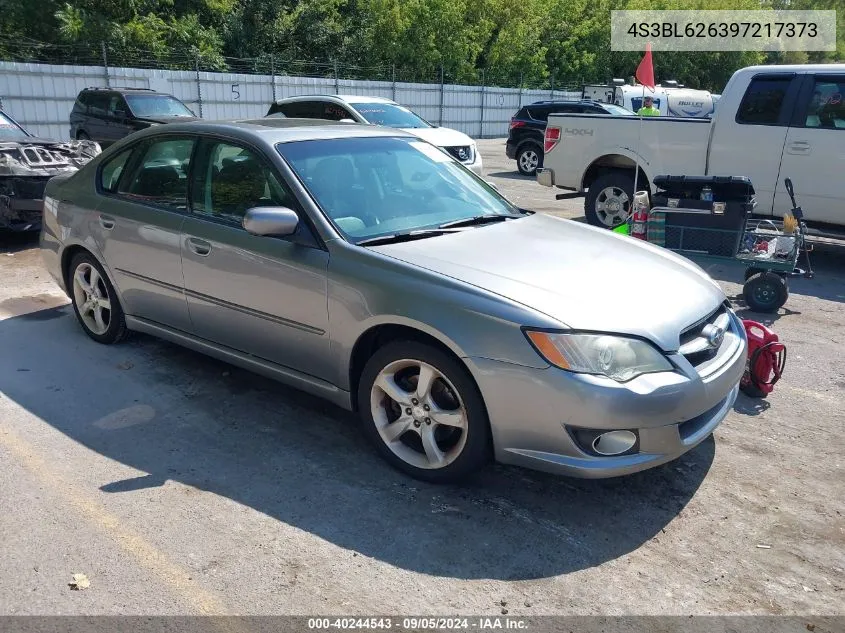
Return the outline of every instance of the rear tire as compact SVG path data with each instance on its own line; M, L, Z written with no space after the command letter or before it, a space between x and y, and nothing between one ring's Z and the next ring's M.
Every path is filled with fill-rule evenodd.
M367 362L360 378L358 392L358 406L365 433L381 456L394 467L415 478L434 483L450 483L458 481L481 468L490 458L491 439L486 407L474 382L465 367L446 353L430 345L413 341L396 341L379 348Z
M516 160L518 169L521 174L527 176L535 176L537 171L543 164L543 153L541 147L533 143L526 143L517 150Z
M633 191L634 187L633 174L622 170L607 171L591 183L585 197L584 209L586 218L589 224L603 228L612 229L627 221L632 211Z
M743 288L743 295L748 306L752 311L762 313L774 313L784 305L788 298L788 289L786 279L772 272L766 271L754 275L747 280Z
M111 344L119 342L128 332L123 311L118 299L117 294L99 262L89 252L81 252L74 256L69 267L67 283L74 311L79 322L86 334L98 343Z

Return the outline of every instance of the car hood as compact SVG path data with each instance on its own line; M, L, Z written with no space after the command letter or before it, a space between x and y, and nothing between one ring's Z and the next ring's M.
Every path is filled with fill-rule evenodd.
M463 281L534 309L573 329L619 333L645 337L667 351L678 350L680 332L713 312L726 300L721 289L703 270L688 260L665 249L602 229L542 214L536 214L529 217L408 242L369 247L383 255Z
M468 146L473 145L473 141L470 137L463 133L453 129L440 127L433 127L431 128L403 128L403 130L416 136L436 146L441 147Z

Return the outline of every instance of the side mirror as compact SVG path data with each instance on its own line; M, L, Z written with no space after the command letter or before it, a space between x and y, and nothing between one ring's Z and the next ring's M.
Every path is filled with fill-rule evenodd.
M244 229L251 234L266 236L289 236L296 230L299 220L298 215L292 210L286 207L257 207L247 210L242 223Z
M115 110L114 113L115 118L121 119L125 119L127 116L127 112L124 110Z

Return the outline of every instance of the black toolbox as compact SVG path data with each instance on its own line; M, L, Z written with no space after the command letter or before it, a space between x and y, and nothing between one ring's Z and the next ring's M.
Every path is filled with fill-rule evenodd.
M713 255L732 257L737 253L748 217L756 206L755 191L749 178L734 176L683 176L663 175L654 178L653 182L658 191L652 196L652 213L662 213L665 218L665 248L696 252ZM710 192L702 197L708 187Z

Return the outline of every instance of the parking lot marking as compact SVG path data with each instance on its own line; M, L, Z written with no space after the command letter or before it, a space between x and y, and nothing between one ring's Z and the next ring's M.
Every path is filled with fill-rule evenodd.
M169 559L165 554L127 526L123 525L120 519L106 510L100 503L78 490L66 475L56 472L38 452L36 448L6 427L0 434L0 444L12 455L16 457L23 467L59 496L63 498L91 523L98 528L141 564L194 604L201 615L224 615L229 612L225 605L214 595L204 590L191 580L190 574L183 568ZM227 631L238 631L237 620L213 620L215 626Z

